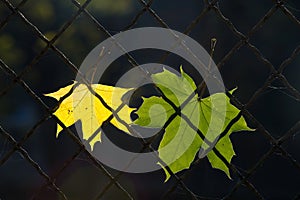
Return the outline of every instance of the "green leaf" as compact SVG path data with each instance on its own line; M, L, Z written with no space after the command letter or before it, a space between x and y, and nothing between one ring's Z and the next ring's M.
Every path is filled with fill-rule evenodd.
M180 77L173 73L165 69L161 73L153 74L151 77L153 81L160 89L167 98L173 102L176 106L180 106L186 99L189 95L193 93L196 88L196 85L188 75L183 72L182 67L180 67L181 71L181 75Z
M227 131L225 135L218 141L217 139L235 117L239 114L240 110L230 103L230 100L225 93L216 93L206 98L199 100L197 93L181 110L181 116L176 116L167 127L158 148L159 156L163 163L158 163L162 166L166 163L173 173L176 173L189 168L196 156L197 152L201 149L200 154L206 154L212 166L225 172L230 179L230 174L227 165L215 153L212 148L220 152L222 156L229 164L235 153L229 137L232 132L243 131L253 131L247 125L245 119L241 116L236 121ZM153 81L168 99L178 107L195 91L196 85L191 77L186 74L180 66L180 77L165 69L161 73L153 74L152 77ZM134 123L141 126L150 127L162 127L168 119L175 111L172 106L160 97L152 97L148 98L143 98L144 102L136 112L138 115L138 119ZM166 182L170 177L168 171L163 167L166 174ZM198 128L203 135L201 136L194 130ZM215 140L216 142L215 146L211 146ZM205 142L202 140L205 136ZM231 93L235 92L232 89ZM186 115L186 118L181 117Z
M137 121L136 119L135 124L137 124L141 126L153 128L158 128L162 127L168 118L175 112L171 105L164 101L161 97L153 96L154 97L147 98L143 98L143 103L141 107L135 112L138 116Z
M199 118L203 119L203 118L211 120L202 120L199 126L200 131L206 134L206 139L212 142L221 134L221 132L214 132L219 125L221 120L224 120L223 125L222 132L223 132L232 120L239 115L240 110L230 103L230 99L226 94L222 93L212 94L210 97L208 97L200 100L200 106L202 111L200 115L204 116ZM215 146L216 149L221 153L228 163L230 163L232 158L235 154L232 144L229 137L231 133L241 131L253 131L254 129L249 128L243 116L241 116L230 128L225 136L219 140ZM230 179L229 170L225 163L216 155L214 151L210 151L207 155L212 167L219 169L225 172ZM216 111L220 111L222 104L226 106L226 112L216 112L219 114L212 118L211 119L211 114L212 110ZM209 149L209 146L204 142L201 149ZM207 134L209 128L213 128L211 134ZM236 89L234 89L230 91L231 95ZM215 102L213 106L212 101Z
M202 143L201 139L197 133L187 124L185 120L183 120L177 115L175 118L166 129L163 137L160 143L158 150L160 159L165 163L159 165L163 166L165 164L171 169L173 173L176 173L189 168L197 153ZM166 175L166 181L169 179L170 175L167 170L163 167L165 171Z

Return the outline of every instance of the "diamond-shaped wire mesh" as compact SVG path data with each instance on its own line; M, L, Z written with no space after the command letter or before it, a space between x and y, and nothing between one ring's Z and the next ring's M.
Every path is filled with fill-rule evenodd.
M300 123L298 114L300 97L299 86L300 42L300 4L296 1L254 1L242 2L223 0L186 1L122 0L111 1L101 0L89 0L85 1L67 0L56 2L48 0L1 0L0 7L0 110L0 199L204 199L300 199L300 154L299 139ZM175 29L191 36L209 51L211 38L217 38L217 45L214 54L214 59L221 72L227 89L238 87L238 91L234 96L230 96L232 103L241 109L241 113L256 131L249 133L238 133L231 136L237 155L231 163L226 163L233 175L231 181L219 171L212 169L206 159L196 159L189 169L172 176L171 180L164 184L164 175L162 170L145 174L130 174L113 170L102 164L89 153L75 133L74 127L66 128L62 122L51 114L58 104L46 98L42 94L68 84L79 72L78 67L88 52L97 44L116 33L133 28L147 26L156 26ZM155 57L133 52L112 64L112 70L101 82L114 85L123 72L142 63L148 62ZM157 60L177 68L183 62L164 52L153 52ZM57 122L65 129L58 139L55 138L55 126ZM145 148L146 141L141 140L138 149ZM116 130L108 125L107 129L116 135ZM95 94L97 98L102 99L100 95Z

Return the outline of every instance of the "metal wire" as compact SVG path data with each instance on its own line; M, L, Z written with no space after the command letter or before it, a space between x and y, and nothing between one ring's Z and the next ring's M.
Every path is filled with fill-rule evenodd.
M56 184L57 179L82 152L87 156L92 164L109 178L109 182L104 187L94 198L101 199L109 190L114 184L127 199L135 199L119 181L120 177L125 173L121 172L113 176L99 161L93 157L74 133L52 114L62 100L72 93L71 91L62 98L54 108L50 108L23 79L24 75L28 74L46 53L51 49L75 74L79 74L85 82L92 93L101 101L103 105L113 113L105 122L109 122L114 116L118 118L118 112L123 105L115 110L108 106L100 95L95 92L89 85L88 82L78 69L66 55L59 49L54 44L71 25L77 20L80 15L85 15L98 29L108 37L112 36L108 30L86 9L92 0L88 0L81 5L77 0L70 0L77 10L64 24L57 32L54 37L50 40L44 35L40 29L25 16L21 9L28 1L22 0L16 7L8 0L1 0L2 4L6 6L11 12L0 23L0 31L11 21L12 17L18 17L31 30L33 35L45 42L46 47L40 51L22 71L18 74L0 58L0 68L11 80L7 87L0 91L0 97L4 97L17 83L45 110L46 115L42 118L18 141L7 131L0 125L0 132L10 143L13 147L2 156L0 160L0 166L4 164L15 152L19 152L23 157L46 182L32 194L32 199L36 199L45 187L49 187L64 199L68 199L68 197ZM229 94L228 95L234 105L242 110L227 126L219 139L225 136L230 128L242 115L250 122L254 125L258 132L266 138L271 145L270 149L257 161L253 167L246 171L228 162L221 153L214 146L212 150L236 176L237 182L227 194L222 199L231 199L238 189L243 185L256 196L257 199L266 199L258 187L251 183L251 178L270 156L277 152L297 169L300 171L300 163L291 155L281 146L291 138L300 132L300 120L281 137L277 139L272 136L263 125L248 110L267 89L271 87L274 81L280 81L284 86L287 91L295 100L300 101L300 92L294 87L289 82L283 74L284 70L291 62L295 60L300 53L300 45L296 47L290 56L283 61L277 69L274 66L260 51L255 45L250 42L251 37L269 21L276 12L281 12L291 21L297 26L300 26L300 22L294 14L288 8L285 1L273 0L274 5L266 12L250 30L248 33L242 33L224 14L218 5L218 0L209 1L205 0L204 7L199 14L186 28L184 33L189 35L208 13L213 13L232 33L239 40L233 47L217 64L219 70L241 47L246 46L258 59L261 63L269 69L270 73L263 85L258 89L255 92L247 103L243 104L234 96ZM78 145L78 149L70 158L66 160L56 172L51 177L42 169L37 162L33 160L23 146L28 139L33 137L37 129L48 120L52 118L62 127L67 131L69 137ZM185 178L190 172L201 160L199 159L193 162L191 169L186 171L180 175L176 175L167 167L168 172L175 178L175 182L165 193L161 198L168 198L179 188L183 190L189 199L219 199L221 198L208 197L200 196L194 193L185 183ZM135 26L135 25L145 13L149 13L158 23L162 27L169 28L169 26L157 13L152 7L153 0L146 1L142 0L137 0L142 7L128 25L124 26L123 30L127 30ZM187 117L177 112L169 118L164 127L158 132L163 133L165 129L178 114L201 136L201 131L191 123ZM149 142L142 139L140 141L143 147L141 152L147 149L154 150ZM132 55L126 54L129 63L134 67L139 65ZM163 98L177 111L179 108L174 105L167 97L162 94ZM170 54L164 54L161 60L163 60ZM124 125L130 129L127 124L117 119ZM296 194L295 199L299 198L299 194Z

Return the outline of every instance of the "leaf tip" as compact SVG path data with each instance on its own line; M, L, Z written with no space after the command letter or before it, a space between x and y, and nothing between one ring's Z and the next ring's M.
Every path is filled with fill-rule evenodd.
M237 85L236 87L229 91L230 94L232 94L238 89Z
M90 141L89 142L89 146L90 144L91 151L93 151L96 143L99 142L101 142L101 131Z
M56 133L56 137L57 139L59 135L63 129L57 122Z
M184 73L183 68L183 67L184 66L180 65L180 71L182 75Z
M167 170L164 166L164 165L159 162L157 164L162 168L165 173L165 177L166 175L164 182L165 183L169 180L171 176Z

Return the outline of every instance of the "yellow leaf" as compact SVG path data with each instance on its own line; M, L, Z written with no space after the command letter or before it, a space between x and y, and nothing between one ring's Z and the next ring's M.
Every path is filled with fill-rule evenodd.
M109 118L112 113L109 109L107 109L95 95L91 93L87 86L84 84L77 84L77 87L74 88L71 94L62 101L58 109L54 113L55 116L64 123L65 126L68 127L75 123L76 121L81 120L82 126L83 139L88 140L92 150L96 142L101 142L101 132L99 128L102 124L105 121ZM122 103L122 99L123 95L133 89L129 88L122 88L110 86L99 84L92 84L91 86L94 91L103 98L106 104L114 110L118 109L118 108ZM129 107L125 103L125 106L118 112L118 116L121 120L127 124L131 123L130 113L135 109ZM62 97L69 93L76 83L75 81L74 83L58 90L58 91L44 95L47 96L52 97L58 100ZM114 116L111 122L116 127L125 132L129 133L129 130L120 122ZM57 137L63 128L57 123L57 129L56 135ZM96 135L93 134L97 131L99 131ZM93 139L90 137L94 135Z

